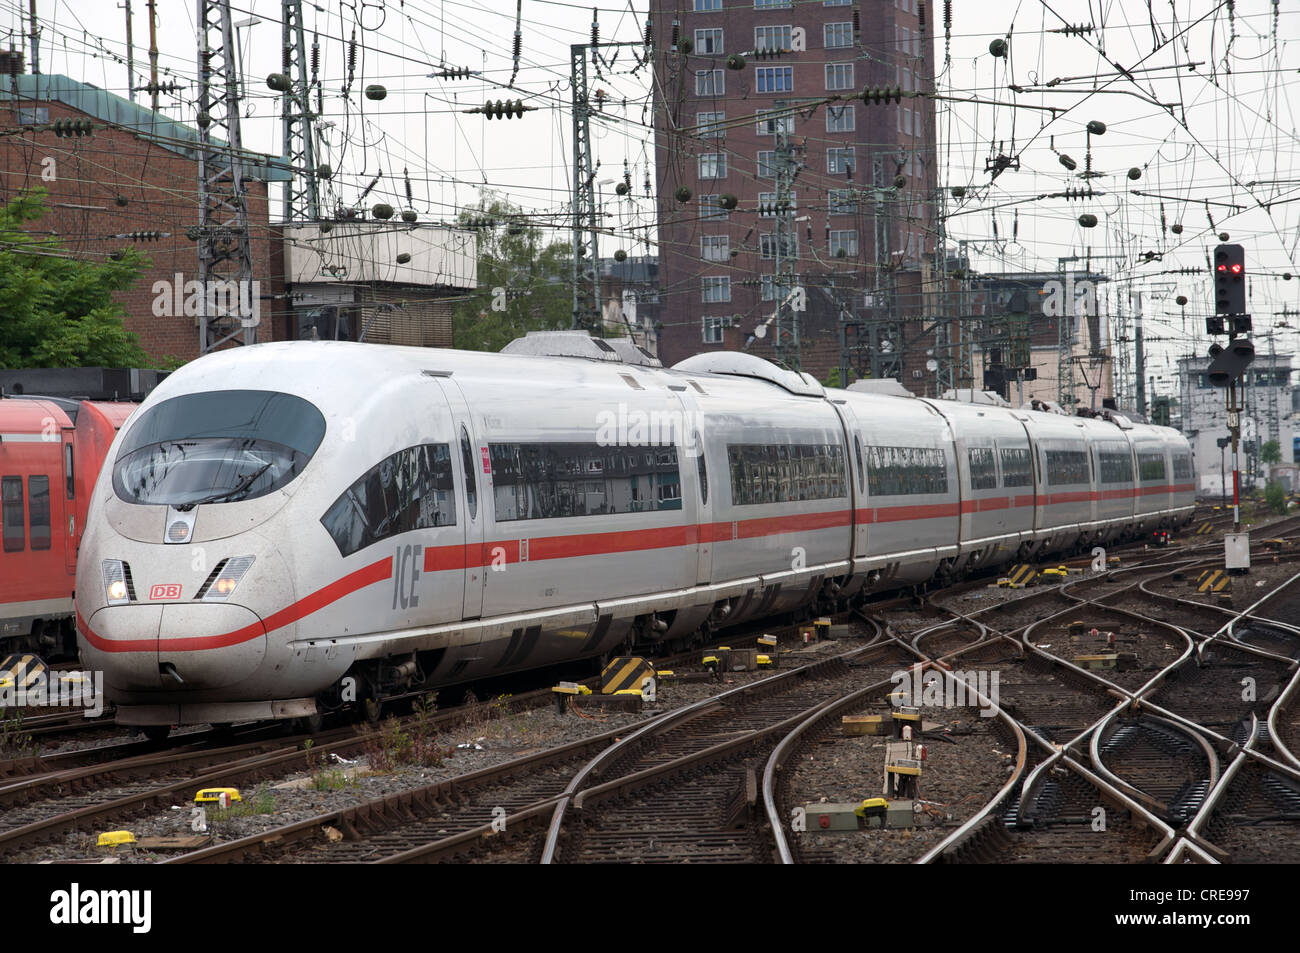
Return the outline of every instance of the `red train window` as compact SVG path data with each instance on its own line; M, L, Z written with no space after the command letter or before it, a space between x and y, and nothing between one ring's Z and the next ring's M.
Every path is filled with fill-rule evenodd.
M25 539L22 480L21 476L6 476L0 479L0 520L3 524L3 551L8 552L22 551L25 547Z
M28 505L31 546L33 550L48 550L51 545L51 517L49 476L30 476L28 482L29 500Z
M73 448L72 444L65 444L65 466L66 496L68 500L74 499L75 491L75 478Z

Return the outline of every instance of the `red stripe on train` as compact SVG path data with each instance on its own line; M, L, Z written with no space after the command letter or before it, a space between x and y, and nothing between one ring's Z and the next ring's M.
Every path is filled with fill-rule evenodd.
M92 631L87 621L78 612L77 621L79 629L93 647L106 652L155 651L193 651L230 647L269 633L297 621L342 598L377 582L389 579L392 575L392 557L387 557L353 572L280 610L266 619L226 634L194 638L168 638L117 640L103 638Z

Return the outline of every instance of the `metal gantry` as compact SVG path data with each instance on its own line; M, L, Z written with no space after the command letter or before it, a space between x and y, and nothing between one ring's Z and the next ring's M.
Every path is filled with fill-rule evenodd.
M587 53L593 47L589 44L573 44L571 48L571 72L573 127L573 213L572 236L573 298L572 328L600 334L603 328L599 282L597 215L594 182L596 174L590 139L590 112Z
M256 343L256 312L240 305L258 306L253 274L238 96L238 73L234 59L236 51L229 0L196 0L199 92L197 122L198 129L199 221L195 236L198 244L200 294L200 354L205 354L228 342Z
M284 221L289 222L315 221L319 216L319 193L316 171L313 119L310 103L311 83L309 78L301 0L282 0L282 28L283 72L290 82L290 88L284 91L282 98L282 120L283 150L290 167L290 177L284 184Z

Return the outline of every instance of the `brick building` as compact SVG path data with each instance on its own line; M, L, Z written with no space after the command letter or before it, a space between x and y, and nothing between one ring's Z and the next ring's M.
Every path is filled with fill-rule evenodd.
M927 308L924 301L935 244L936 150L933 100L906 95L934 89L933 11L927 23L924 0L831 0L796 4L791 0L653 0L661 297L659 352L666 364L706 349L747 349L770 358L780 258L792 260L787 272L806 293L806 309L799 317L799 360L803 369L823 377L840 362L841 334L862 363ZM858 95L865 88L896 87L905 95L899 103L871 104ZM778 231L778 177L785 166L789 206ZM781 316L788 329L792 314L787 306Z
M30 230L55 234L73 255L96 261L132 245L153 262L133 288L118 295L128 315L126 322L154 363L198 357L199 333L196 317L155 314L155 283L198 280L197 245L185 232L198 222L197 131L91 85L58 74L25 75L19 63L17 75L0 75L0 201L7 202L22 192L43 187L48 192L46 217L30 224ZM274 237L268 218L267 182L284 180L288 171L267 158L246 164L254 279L261 282L259 341L288 337L280 284L270 258ZM91 135L59 137L48 125L59 120L88 120L94 125ZM132 240L131 232L162 233L152 240Z

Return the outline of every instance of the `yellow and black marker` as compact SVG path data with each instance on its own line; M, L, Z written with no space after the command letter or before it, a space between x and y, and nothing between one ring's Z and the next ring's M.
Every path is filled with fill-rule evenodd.
M601 693L607 695L630 689L640 692L645 681L655 678L656 670L649 661L641 657L616 657L608 663L601 675Z
M1231 577L1226 570L1212 570L1201 573L1197 581L1197 592L1202 593L1216 593L1231 592Z

